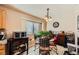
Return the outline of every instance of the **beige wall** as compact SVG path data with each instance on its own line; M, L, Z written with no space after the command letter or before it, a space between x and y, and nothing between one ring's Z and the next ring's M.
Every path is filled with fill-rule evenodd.
M75 32L76 30L76 26L77 22L76 24L77 20L77 15L79 15L79 5L63 5L60 7L53 6L52 8L55 10L53 10L53 14L52 18L53 20L52 21L47 23L47 28L48 29L43 28L46 27L46 23L45 25L46 22L43 21L37 18L23 14L8 8L7 9L7 14L6 18L7 16L6 21L6 29L8 33L8 34L14 31L25 31L25 26L24 28L25 24L25 21L28 20L39 22L43 24L42 26L42 30L46 30L59 31L66 31L66 32L70 31ZM53 28L53 23L54 21L58 21L60 25L59 26L58 28Z
M47 30L58 31L63 31L70 32L68 31L75 32L76 30L76 26L77 22L76 24L77 18L76 18L78 14L79 16L79 7L76 5L62 5L58 7L58 8L54 6L53 9L54 9L53 12L53 17L51 22L50 20L47 24ZM55 22L55 21L59 22L59 27L58 28L54 28L53 26L53 22ZM76 13L76 11L77 11L77 12Z
M34 17L27 14L25 14L21 12L11 9L4 7L1 6L0 8L5 8L6 12L6 24L5 28L7 33L9 37L13 35L10 35L13 33L11 32L18 31L26 31L25 27L26 25L26 20L27 20L40 23L42 24L43 27L44 25L43 23L45 22L43 21L39 18ZM42 26L42 30L44 30L44 26L43 28ZM28 24L28 26L29 26L29 25Z

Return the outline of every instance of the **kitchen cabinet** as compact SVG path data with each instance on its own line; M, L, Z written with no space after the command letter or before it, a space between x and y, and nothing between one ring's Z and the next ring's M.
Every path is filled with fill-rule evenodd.
M3 40L1 41L0 42L0 55L6 55L6 51L7 51L6 47L7 43L7 40Z
M8 43L8 55L20 55L24 53L24 51L27 56L28 52L28 38L10 38L7 43Z
M0 10L0 28L5 28L6 16L6 11L1 9Z
M5 44L0 44L0 55L5 55Z

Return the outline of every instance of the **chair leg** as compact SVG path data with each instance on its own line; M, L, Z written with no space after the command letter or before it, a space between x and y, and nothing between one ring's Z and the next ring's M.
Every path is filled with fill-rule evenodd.
M45 51L45 53L41 55L50 55L50 51ZM39 50L39 54L40 56L41 52L44 52L44 50Z
M58 56L57 47L55 44L53 48L51 48L50 52L54 51Z
M55 45L56 49L56 54L58 55L57 49L57 45Z

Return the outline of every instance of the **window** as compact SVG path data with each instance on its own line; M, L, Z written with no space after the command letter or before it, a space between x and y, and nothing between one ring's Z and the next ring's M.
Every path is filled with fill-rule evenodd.
M77 30L79 30L79 16L77 16Z
M31 34L34 33L34 34L40 31L41 27L41 23L38 23L30 21L26 21L26 28L27 34Z
M26 24L26 28L27 34L29 34L33 33L33 23L29 21L27 21Z
M34 33L36 33L40 31L40 25L42 25L38 23L34 23Z

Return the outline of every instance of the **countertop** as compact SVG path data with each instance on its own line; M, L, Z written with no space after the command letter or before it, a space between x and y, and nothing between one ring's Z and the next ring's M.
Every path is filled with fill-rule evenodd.
M0 40L0 44L7 44L7 39L3 39L5 40Z

